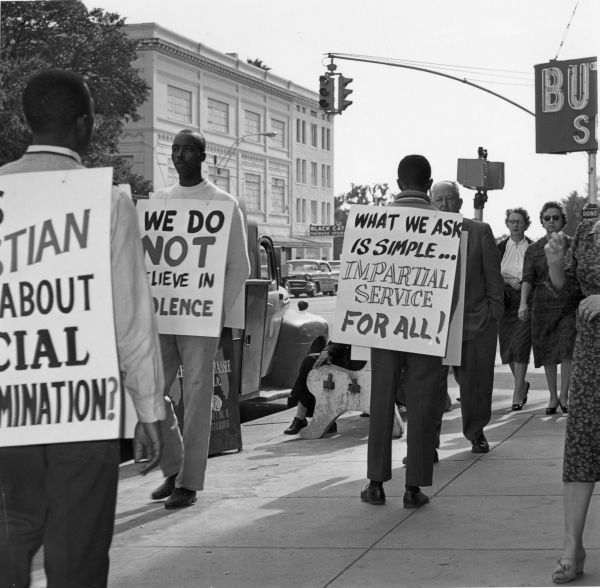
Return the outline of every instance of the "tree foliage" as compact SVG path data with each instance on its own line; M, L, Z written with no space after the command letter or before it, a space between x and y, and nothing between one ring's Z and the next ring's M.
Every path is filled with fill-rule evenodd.
M272 69L266 65L263 63L262 59L257 58L253 59L247 58L247 63L254 66L259 68L265 71L268 71Z
M129 163L118 155L118 140L125 121L138 120L137 109L148 97L149 87L130 64L135 58L135 42L128 39L123 29L124 21L118 14L105 12L101 9L88 10L80 0L57 0L29 2L2 1L0 48L0 165L19 158L32 139L21 109L21 94L27 79L41 69L56 68L77 72L85 78L93 95L97 112L96 129L85 162L89 167L114 166L114 181L118 183L130 183L134 193L147 193L151 188L151 183L132 173Z
M570 193L568 197L561 200L562 204L565 206L567 213L567 223L563 230L568 235L573 236L577 226L581 220L583 207L587 203L587 199L585 196L579 195L577 191L575 190Z
M336 224L345 224L348 214L349 209L351 204L373 205L377 206L386 204L394 197L387 183L378 183L369 185L355 184L352 183L350 191L334 197L334 219Z

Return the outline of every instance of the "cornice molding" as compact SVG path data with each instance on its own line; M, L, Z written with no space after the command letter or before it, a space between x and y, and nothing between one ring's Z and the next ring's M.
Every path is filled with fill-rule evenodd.
M236 71L196 54L158 38L151 37L137 40L136 51L155 51L175 58L220 76L257 89L265 93L291 102L302 104L318 111L318 103L295 93L287 91L274 85Z

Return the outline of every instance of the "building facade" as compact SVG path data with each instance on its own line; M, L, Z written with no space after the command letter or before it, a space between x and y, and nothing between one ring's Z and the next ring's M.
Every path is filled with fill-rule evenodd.
M137 42L137 60L134 65L151 87L150 97L139 111L140 120L127 122L120 140L120 154L130 161L134 172L153 182L155 190L177 183L177 175L170 156L172 139L183 127L201 131L207 140L207 156L203 170L206 177L244 202L248 217L256 220L262 232L272 237L276 245L281 246L285 258L329 258L332 253L332 237L310 237L309 224L333 224L333 117L319 110L317 93L242 60L235 54L222 53L179 35L154 23L126 25L127 34Z

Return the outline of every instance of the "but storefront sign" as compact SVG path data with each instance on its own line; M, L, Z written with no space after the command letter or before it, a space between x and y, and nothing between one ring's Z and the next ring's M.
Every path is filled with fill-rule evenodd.
M597 126L597 57L590 57L564 61L553 61L535 66L536 138L536 153L564 153L576 151L592 151L598 149Z

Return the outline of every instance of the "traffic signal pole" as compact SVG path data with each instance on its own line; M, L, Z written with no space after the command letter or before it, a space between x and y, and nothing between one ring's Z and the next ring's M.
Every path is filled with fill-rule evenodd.
M492 95L514 106L535 117L535 113L521 105L500 94L465 79L461 78L437 71L422 67L400 63L387 59L368 56L357 56L339 53L326 53L327 57L331 59L332 61L329 67L336 67L333 63L333 59L338 59L368 63L379 64L389 66L415 70L451 79L468 85ZM597 205L597 182L596 161L597 151L588 151L588 202L593 205ZM487 194L477 192L475 200L476 201L475 212L476 218L482 214L483 206L487 198Z

